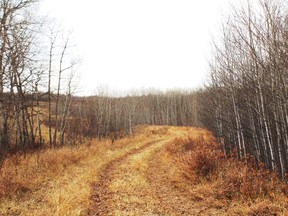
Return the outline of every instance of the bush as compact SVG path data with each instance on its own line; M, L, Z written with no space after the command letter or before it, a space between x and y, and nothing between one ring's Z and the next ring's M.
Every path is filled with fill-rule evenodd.
M212 152L205 150L197 150L199 151L190 152L185 155L182 160L186 167L186 168L190 174L191 173L198 178L201 178L210 179L211 175L216 171L217 165L217 154L216 152Z

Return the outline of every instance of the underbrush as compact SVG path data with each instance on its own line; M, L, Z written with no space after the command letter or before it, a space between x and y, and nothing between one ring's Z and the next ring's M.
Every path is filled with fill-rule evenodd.
M191 186L190 190L191 198L202 202L205 201L212 207L217 208L226 208L231 214L244 215L286 215L288 210L288 188L287 184L280 180L276 173L271 173L263 167L257 168L255 167L252 161L249 162L239 161L236 156L226 157L222 150L220 145L216 141L212 134L204 132L197 137L191 135L187 138L181 139L177 138L166 147L166 151L176 160L176 164L182 172L183 180L190 182Z

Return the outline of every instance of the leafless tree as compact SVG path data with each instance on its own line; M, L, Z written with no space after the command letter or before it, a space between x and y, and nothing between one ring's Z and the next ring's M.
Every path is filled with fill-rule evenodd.
M216 131L219 137L225 138L225 150L228 154L233 148L237 149L238 155L241 160L245 160L248 153L253 155L257 163L264 162L271 171L278 170L283 178L288 169L287 138L287 59L287 10L287 5L280 1L269 1L261 0L257 3L248 1L247 5L240 8L235 9L234 13L223 26L222 42L215 45L215 53L213 61L211 61L211 85L206 92L212 96L201 102L211 104L210 110L206 112L213 113L208 120L203 121L205 125Z

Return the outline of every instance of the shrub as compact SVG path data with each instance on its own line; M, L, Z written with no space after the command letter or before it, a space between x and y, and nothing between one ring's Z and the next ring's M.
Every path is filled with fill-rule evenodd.
M210 152L206 150L197 150L199 151L187 153L182 159L187 168L188 171L194 175L201 178L209 179L211 176L215 171L217 167L216 162L217 164L217 156L215 152Z

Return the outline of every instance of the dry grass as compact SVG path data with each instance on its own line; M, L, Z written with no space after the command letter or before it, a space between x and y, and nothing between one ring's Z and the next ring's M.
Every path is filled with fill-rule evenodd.
M83 154L79 154L78 150L65 147L61 149L55 150L48 150L31 154L24 155L16 154L9 157L4 161L1 171L0 176L1 180L0 189L0 197L9 196L15 193L21 192L30 191L36 188L46 179L54 178L61 174L68 166L78 163L84 156Z
M85 215L90 205L91 189L91 184L98 181L101 171L105 165L111 161L121 157L131 150L140 148L150 138L161 137L159 133L164 135L168 128L148 126L142 126L136 129L137 136L130 137L125 137L112 143L109 139L100 141L96 139L90 140L86 140L84 145L77 148L65 147L57 149L49 149L23 155L18 154L10 156L5 160L0 171L0 215L8 215L6 214L18 215Z
M60 149L50 150L45 150L41 152L24 155L13 155L5 160L1 170L0 181L0 191L1 195L0 204L0 214L4 215L8 213L26 215L48 215L52 213L54 215L67 215L70 211L70 215L78 215L79 211L82 211L84 207L89 205L88 201L90 195L89 186L90 182L96 180L92 174L99 169L97 162L100 163L102 158L101 154L105 154L108 149L108 141L95 143L89 147L83 146L78 149L66 147ZM95 155L99 156L94 159Z
M86 140L84 145L74 148L65 147L53 150L49 149L23 155L14 155L6 158L0 171L0 215L87 215L86 211L90 206L91 184L97 181L105 165L133 150L138 149L150 140L160 139L168 136L177 138L167 144L161 154L161 158L166 164L169 178L176 188L187 193L189 197L205 209L214 209L208 213L213 215L213 210L224 209L227 215L288 215L288 187L275 176L264 169L257 170L250 166L233 158L226 158L222 153L220 147L211 133L203 129L170 127L143 126L136 129L137 135L117 140L112 144L111 140ZM149 168L147 164L143 164L141 157L136 157L131 164L132 168L142 173Z
M210 208L218 209L223 208L227 209L227 214L236 215L288 215L288 189L287 184L283 183L276 175L264 169L255 169L253 165L238 161L235 157L226 158L222 152L220 147L216 142L212 134L206 131L200 130L195 134L195 131L186 138L176 139L167 146L166 150L174 160L176 165L181 170L182 174L177 181L187 182L179 186L190 192L191 197L197 202L205 203Z

